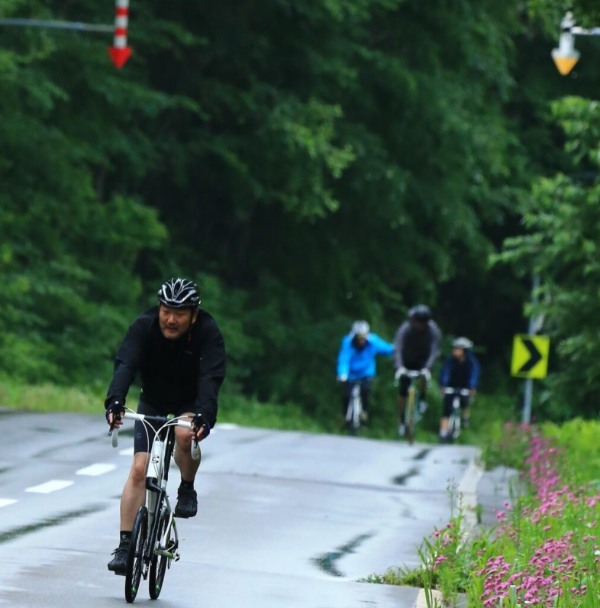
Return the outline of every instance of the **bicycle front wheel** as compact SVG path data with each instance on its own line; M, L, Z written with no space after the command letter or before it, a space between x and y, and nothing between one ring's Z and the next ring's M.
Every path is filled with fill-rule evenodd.
M413 443L415 434L415 393L414 388L410 387L407 402L405 415L406 435L408 441L411 445Z
M131 543L128 558L125 582L125 598L128 603L132 603L136 598L141 578L144 562L144 553L146 544L148 527L148 513L146 507L142 506L138 512L133 528L131 538Z
M158 599L163 586L166 571L175 555L177 548L177 542L174 528L174 524L167 509L163 508L160 518L157 533L157 542L150 566L149 577L149 591L151 599Z
M461 426L460 414L455 411L450 417L449 428L449 432L448 437L450 442L452 442L458 438L460 434Z
M358 429L360 425L359 413L358 409L358 405L354 399L351 400L348 406L346 417L347 428L350 435L354 436L358 434Z

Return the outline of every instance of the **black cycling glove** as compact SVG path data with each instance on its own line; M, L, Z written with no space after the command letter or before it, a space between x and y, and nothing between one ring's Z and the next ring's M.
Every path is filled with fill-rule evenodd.
M192 420L192 425L195 432L199 431L203 427L204 431L202 438L203 440L209 435L211 430L209 424L204 421L202 414L197 413Z
M110 424L109 415L112 414L113 416L113 420L120 419L125 412L125 404L124 400L113 399L109 402L105 403L106 411L105 415L108 423Z

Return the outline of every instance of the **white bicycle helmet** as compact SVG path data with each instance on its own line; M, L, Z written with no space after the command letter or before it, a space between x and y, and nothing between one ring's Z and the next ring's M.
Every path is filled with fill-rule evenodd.
M351 330L351 334L355 336L367 336L370 330L370 326L366 321L362 320L356 320L352 325Z
M465 337L459 337L454 340L452 344L453 348L456 348L469 349L473 347L473 342L467 338Z

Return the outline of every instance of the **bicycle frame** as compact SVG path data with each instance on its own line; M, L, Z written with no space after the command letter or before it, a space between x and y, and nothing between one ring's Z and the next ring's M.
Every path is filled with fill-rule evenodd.
M142 422L148 438L153 435L152 447L148 457L146 479L146 502L139 510L134 524L125 583L125 598L130 603L135 600L141 577L146 580L150 574L150 595L152 599L157 599L161 591L166 569L170 568L171 562L179 560L180 556L178 550L179 540L177 528L167 492L167 486L170 462L175 444L174 426L192 429L192 424L187 420L162 416L148 416L127 410L123 417ZM197 460L200 454L197 442L192 441L192 457ZM118 430L114 428L112 444L116 448L118 441ZM160 425L156 430L152 423Z
M449 417L448 434L448 438L452 441L459 438L461 430L461 397L469 397L470 393L469 389L448 387L444 391L445 395L452 395L452 411Z

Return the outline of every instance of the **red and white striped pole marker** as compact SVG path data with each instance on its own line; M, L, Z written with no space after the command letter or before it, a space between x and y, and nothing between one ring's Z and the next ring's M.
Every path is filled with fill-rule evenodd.
M122 68L131 55L132 51L131 47L127 46L127 35L129 4L129 0L115 0L115 24L113 46L109 47L109 55L116 68Z

